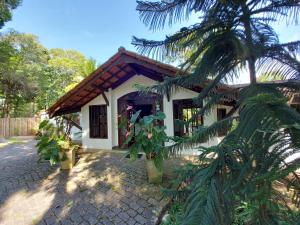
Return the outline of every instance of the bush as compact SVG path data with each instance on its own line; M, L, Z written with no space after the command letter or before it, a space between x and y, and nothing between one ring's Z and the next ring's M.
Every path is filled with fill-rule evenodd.
M169 211L169 215L166 219L166 220L161 223L161 225L180 225L179 217L180 217L183 212L183 203L178 201L177 201L173 203Z
M49 120L45 120L40 123L38 133L36 138L38 142L36 146L37 146L37 150L40 158L39 161L44 160L49 160L50 164L53 165L61 161L66 159L66 154L64 153L71 150L75 150L79 149L77 145L73 145L70 140L65 134L62 126L55 127L51 122L50 124Z

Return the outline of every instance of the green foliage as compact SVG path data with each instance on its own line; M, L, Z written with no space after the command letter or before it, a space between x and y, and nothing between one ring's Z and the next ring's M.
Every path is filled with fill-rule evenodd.
M216 218L215 224L231 224L235 217L240 215L233 213L235 208L240 206L244 201L248 201L248 205L251 210L248 215L248 224L281 224L284 220L290 224L294 224L294 218L289 214L283 214L281 209L288 209L287 212L291 211L284 200L285 196L274 188L274 184L283 180L291 173L300 167L298 163L283 164L290 155L300 152L299 147L292 142L292 137L288 133L290 129L294 132L299 132L299 130L294 131L294 125L287 126L282 124L283 121L275 121L270 118L264 118L269 121L256 128L255 114L253 117L247 115L248 123L245 127L244 121L239 123L238 127L227 136L218 146L204 149L200 156L200 161L204 163L211 153L215 157L207 167L201 168L196 176L192 193L187 200L186 218L189 218L185 224L195 224L199 219L197 214L207 214L210 216L202 218L203 223L209 224L212 218ZM296 191L299 186L299 180L294 183L287 181ZM290 116L289 108L287 106L286 111L284 116ZM263 104L257 104L252 108L263 107ZM188 210L197 206L198 210L194 211ZM248 108L240 114L248 113ZM279 107L275 101L273 105ZM212 207L215 213L210 212ZM237 196L240 201L235 201ZM203 192L203 195L199 195L199 192ZM298 204L297 200L294 204Z
M193 13L200 14L199 23L186 27L160 41L133 38L133 43L141 53L150 54L158 58L187 56L176 78L168 78L160 84L144 89L144 92L155 91L164 95L170 95L183 87L204 87L195 101L208 103L197 114L204 115L210 113L215 106L226 99L230 101L234 99L233 112L240 112L235 118L226 118L207 127L200 127L194 132L192 137L178 138L171 149L178 152L184 148L195 147L213 137L221 130L227 129L228 134L219 145L207 148L200 147L199 166L189 185L189 194L185 202L184 212L179 224L194 225L230 225L234 224L261 225L297 224L299 220L292 207L299 206L300 179L294 171L300 168L298 154L300 150L300 115L286 103L291 93L299 92L300 64L297 58L300 48L300 41L281 43L271 24L278 20L296 23L299 19L300 1L265 1L261 0L239 1L173 0L169 1L138 1L137 9L143 22L151 29L156 30L188 18ZM251 84L233 91L223 91L218 88L240 76L241 70L248 71ZM267 74L271 79L282 78L291 80L281 83L256 83L256 76ZM277 183L285 183L278 191ZM290 156L295 157L291 162Z
M81 81L85 77L95 69L96 65L95 60L86 58L80 53L74 50L53 49L49 50L42 46L39 42L37 37L33 35L20 33L14 31L10 31L0 36L0 106L1 110L0 115L2 117L13 116L11 117L33 116L36 111L46 109L52 105L57 99Z
M64 160L66 156L64 152L72 150L77 150L78 146L77 145L73 145L70 140L64 132L64 128L61 123L56 125L56 126L47 120L45 120L40 123L38 133L37 140L38 142L36 146L37 146L37 150L40 157L40 161L43 160L49 160L50 164L52 165L56 164L62 160Z
M179 220L179 218L181 214L183 211L183 204L180 202L178 201L173 203L168 213L169 213L169 215L166 220L161 223L161 225L179 225L181 224Z
M46 109L49 107L60 97L75 86L77 84L85 77L94 70L96 65L94 59L87 59L80 53L74 50L51 49L48 56L49 56L46 67L43 70L41 76L38 77L39 87L38 96L36 100L38 109Z
M9 33L0 37L0 42L3 47L1 50L4 54L0 62L1 66L0 71L0 96L3 100L2 111L2 116L7 117L8 115L13 116L22 116L22 108L30 108L30 104L36 96L38 90L37 75L40 74L47 62L47 50L39 44L36 36L28 34L21 34L11 30ZM31 114L30 110L28 110Z
M153 159L156 167L162 170L163 161L168 155L166 149L164 145L168 138L165 132L166 126L159 125L164 121L165 115L163 112L159 112L155 115L144 116L143 118L140 118L141 111L136 111L132 116L129 122L129 129L126 134L126 140L124 144L130 144L133 140L133 142L130 146L130 152L131 158L136 159L139 152L145 152L147 159ZM126 128L127 123L123 124L123 129Z
M78 84L82 80L88 75L96 69L96 65L95 60L91 59L86 59L81 53L74 50L51 49L49 52L49 59L46 66L42 72L41 76L38 77L39 83L39 88L38 97L36 101L39 109L46 109L52 105L56 100Z
M261 82L266 82L275 81L284 80L284 78L280 73L276 73L277 72L273 73L266 73L262 74L258 77L258 81Z
M4 25L4 23L11 20L12 16L12 15L11 11L18 7L22 1L20 0L0 0L0 30Z
M177 201L182 202L191 194L191 187L190 185L192 181L197 173L199 168L199 165L189 163L185 165L176 170L175 169L176 178L171 183L171 187L162 189L162 191L163 195Z

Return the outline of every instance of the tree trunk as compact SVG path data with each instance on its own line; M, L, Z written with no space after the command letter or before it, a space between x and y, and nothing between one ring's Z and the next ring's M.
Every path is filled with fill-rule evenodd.
M4 101L3 112L3 117L5 118L9 118L10 116L9 112L10 110L10 104L8 99L6 97Z
M250 15L248 6L245 4L243 4L242 7L243 14L243 18L242 18L244 26L246 39L246 43L248 54L248 58L247 60L250 77L250 82L251 84L255 84L256 82L256 71L255 67L256 57L254 53L255 50L252 35L252 31L250 21Z

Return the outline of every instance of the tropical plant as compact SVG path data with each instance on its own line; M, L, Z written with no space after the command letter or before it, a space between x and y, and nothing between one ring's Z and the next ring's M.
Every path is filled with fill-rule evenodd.
M126 139L124 145L130 145L130 158L136 159L139 153L140 152L144 152L146 156L146 165L149 183L157 184L162 183L163 171L163 161L168 155L165 147L165 143L168 139L168 138L165 132L166 127L162 125L165 115L163 112L158 112L154 115L145 116L140 118L141 109L133 114L129 122L125 120L121 122L121 128L125 128L129 130L126 131ZM128 106L127 110L131 110L132 106Z
M140 118L141 109L133 114L129 122L129 128L126 133L126 141L123 143L126 145L130 144L130 155L132 159L136 159L139 152L144 152L148 160L154 160L155 166L160 170L162 170L163 160L168 156L165 150L165 143L168 137L165 132L166 127L161 124L165 117L165 114L162 112L158 112L154 115L145 116L142 118Z
M77 150L79 146L72 144L70 139L65 132L65 128L63 125L63 120L57 121L56 125L52 123L48 120L45 120L40 123L37 138L36 136L37 142L37 150L40 157L39 161L44 160L49 160L51 165L57 164L57 163L66 159L66 152L69 151Z
M279 73L274 74L276 75L265 73L261 74L258 78L259 83L260 82L264 82L279 81L284 80L284 77Z
M180 87L203 87L202 91L194 101L199 102L205 100L206 104L195 116L209 114L216 105L225 99L230 101L234 98L232 110L224 119L215 123L208 127L200 127L189 137L182 138L171 148L178 151L183 148L196 147L201 143L217 135L219 131L227 130L228 134L219 145L208 148L201 147L200 162L203 166L199 168L191 185L191 192L186 201L182 224L227 225L234 223L237 217L237 209L246 203L250 213L245 216L244 224L296 224L297 220L291 208L299 203L299 189L300 179L295 172L300 166L295 154L300 149L300 115L286 103L290 94L300 90L300 62L296 59L300 49L300 41L281 43L271 24L279 20L284 20L290 23L296 23L299 18L300 1L296 0L279 1L275 0L208 1L202 0L171 0L169 1L138 1L137 9L143 22L153 30L162 29L166 23L170 25L188 18L194 13L199 14L199 22L189 27L185 27L173 35L168 36L162 41L154 41L133 37L133 43L141 53L150 54L158 58L172 57L189 52L189 57L181 66L181 70L175 78L169 78L160 84L143 89L169 95ZM222 92L217 88L240 76L241 71L249 71L250 84L245 87ZM265 83L257 83L257 75L266 73L273 77L279 75L286 79L290 79L290 82ZM283 184L284 191L279 191L276 184ZM239 116L231 117L235 112L239 112ZM297 159L290 160L290 155ZM289 198L284 193L292 194Z

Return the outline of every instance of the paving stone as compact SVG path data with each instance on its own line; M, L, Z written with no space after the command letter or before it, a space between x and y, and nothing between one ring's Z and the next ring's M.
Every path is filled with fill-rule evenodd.
M70 219L76 224L80 224L83 220L81 216L79 214L75 213L74 213L70 215Z
M67 219L63 219L65 220L61 220L59 221L61 225L74 225L74 224L71 220Z
M116 216L116 213L112 211L108 211L105 215L110 219L111 219Z
M150 198L149 197L148 202L153 205L158 205L159 203L156 199L152 198Z
M104 225L113 225L115 224L107 219L104 219L101 223Z
M87 221L89 221L87 222L91 225L95 225L98 221L96 217L91 216L87 216L83 218Z
M42 225L52 225L56 224L65 225L119 225L123 224L134 225L151 223L154 214L151 210L159 211L166 202L161 200L160 187L148 184L147 179L145 165L143 160L138 160L133 162L124 160L124 155L119 153L102 152L83 155L74 168L70 171L61 171L58 166L51 167L48 162L38 163L38 156L36 153L36 141L30 140L24 144L9 145L1 148L0 155L0 214L5 216L1 217L0 224L11 224L15 225L28 224L32 224L32 218L39 218L37 222ZM18 212L18 219L16 219L16 212Z
M45 221L47 225L53 225L57 223L56 218L54 217L48 217L50 218L46 218Z
M145 208L139 207L137 210L138 213L141 214L143 213L144 209Z
M116 208L114 207L110 210L112 211L116 214L119 214L122 210L120 208Z
M116 224L118 224L122 222L122 219L120 217L116 216L111 220L111 221L115 223Z
M145 209L142 214L142 216L146 218L147 219L148 219L152 218L153 214L150 210L146 209Z
M121 212L118 216L119 217L124 221L127 221L125 220L129 219L130 216L125 212Z
M146 224L147 222L147 220L143 217L141 215L137 215L135 218L138 223L142 224Z
M86 221L83 221L79 224L82 225L88 225L90 224Z
M129 207L135 210L138 210L140 208L139 205L134 202L130 203Z
M138 214L137 213L135 210L129 209L127 212L129 216L133 218L134 217Z

